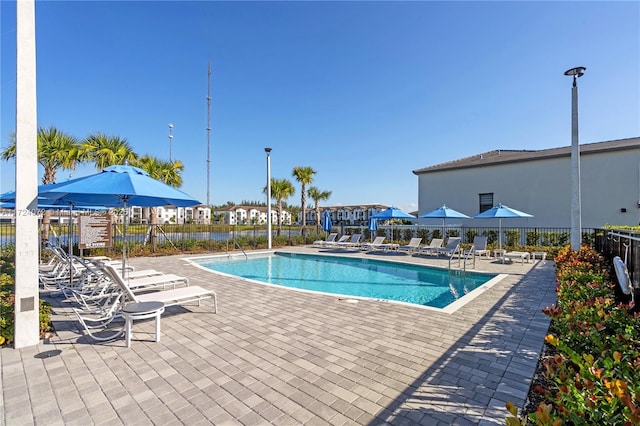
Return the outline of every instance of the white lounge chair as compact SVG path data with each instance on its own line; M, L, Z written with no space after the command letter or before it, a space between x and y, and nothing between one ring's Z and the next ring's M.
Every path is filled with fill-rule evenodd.
M313 246L316 247L325 247L326 245L331 243L335 241L337 236L337 233L330 233L325 240L317 240L313 242Z
M437 253L438 255L442 254L449 257L452 257L460 252L460 244L461 238L457 237L450 237L447 242L447 246L437 249Z
M432 239L429 245L421 246L419 247L418 252L419 255L423 254L423 252L426 254L432 255L433 254L437 254L437 250L442 247L443 242L444 240L439 238L436 238Z
M75 301L86 309L92 309L112 292L119 291L109 276L105 274L101 267L85 260L74 256L75 260L81 264L86 268L83 272L79 281L70 285L66 283L62 282L58 284L59 288L69 301ZM162 286L163 290L168 286L189 286L188 278L172 274L164 274L155 270L131 271L136 276L127 276L126 281L129 287L133 291L140 291Z
M353 234L349 240L344 242L340 242L336 243L337 246L341 248L351 249L360 247L360 239L362 235L363 234Z
M94 307L84 306L84 309L72 308L80 323L91 338L98 341L105 341L114 339L126 333L125 322L118 321L123 318L122 309L126 303L156 302L161 302L166 306L180 305L197 301L199 306L202 300L213 298L214 304L214 313L218 312L216 292L197 286L190 286L168 290L154 291L142 294L134 293L129 285L137 280L128 280L128 283L123 280L120 273L111 265L103 265L100 270L108 280L105 291ZM167 278L152 276L147 279L166 280ZM178 277L172 274L166 274L167 277ZM157 311L159 316L165 308L161 311ZM157 323L157 331L160 325ZM139 280L146 280L144 277Z
M337 241L329 242L325 243L324 247L335 247L342 243L346 243L349 239L352 236L348 235L342 235Z
M134 293L116 270L111 265L105 265L102 269L107 276L115 283L119 285L127 301L136 302L157 301L162 302L167 306L180 305L191 302L198 302L198 306L202 300L213 298L214 304L214 312L217 313L217 297L215 292L198 286L191 286L159 291L154 291L142 294Z
M366 251L385 250L385 251L392 247L392 245L387 243L387 244L384 243L385 237L383 236L377 236L372 242L368 243L367 242L360 244L360 249Z
M117 338L125 333L125 324L120 311L123 305L123 292L115 292L103 299L103 304L91 310L83 309L73 308L75 315L89 337L97 341L107 341Z
M419 250L420 244L422 240L422 238L418 237L416 238L411 238L411 239L407 245L400 245L395 249L398 251L405 251L411 254Z
M473 242L473 246L474 254L478 256L485 255L488 259L490 252L487 248L487 242L488 238L485 236L475 236ZM465 256L471 253L471 249L463 251Z

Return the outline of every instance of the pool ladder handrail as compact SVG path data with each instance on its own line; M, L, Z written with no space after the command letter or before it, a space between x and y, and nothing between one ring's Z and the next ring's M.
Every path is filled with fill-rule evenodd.
M465 251L463 250L464 256L465 254L463 261L463 270L467 271L466 270L467 262L471 257L472 264L472 268L475 269L476 251L476 249L474 245L472 245L469 250Z
M458 269L460 269L460 265L462 253L463 253L462 249L458 246L454 252L449 256L448 263L448 269L451 273L452 269L452 265L451 264L454 257L457 253L458 263Z
M472 261L472 266L475 270L475 247L473 244L466 252L462 248L458 254L458 269L466 272L467 261L470 257ZM452 271L451 262L453 258L453 255L449 257L449 271ZM462 263L462 267L460 266Z
M244 249L241 246L234 237L233 241L234 243L234 247L236 247L244 254L245 258L245 260L248 260L248 256ZM229 250L229 240L227 240L227 253L230 258L230 256L231 254Z

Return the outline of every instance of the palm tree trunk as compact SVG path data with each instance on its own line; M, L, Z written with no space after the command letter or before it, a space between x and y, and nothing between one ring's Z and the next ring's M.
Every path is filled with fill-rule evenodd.
M306 220L306 189L304 184L302 184L301 204L302 212L302 227L301 232L303 237L305 236Z
M157 207L151 207L150 210L150 220L151 230L150 235L151 245L150 243L152 253L156 251L157 243Z
M281 236L282 224L282 217L281 213L282 209L282 201L280 200L278 200L278 204L277 221L277 236Z
M43 214L43 216L41 228L41 240L44 241L48 241L49 237L50 230L51 224L50 225L51 219L51 211L49 210L45 210Z

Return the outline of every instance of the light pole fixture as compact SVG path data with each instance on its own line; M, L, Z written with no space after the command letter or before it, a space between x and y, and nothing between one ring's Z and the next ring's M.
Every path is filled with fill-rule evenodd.
M173 161L172 160L172 142L173 136L172 134L173 124L169 123L168 128L169 126L169 162Z
M266 221L267 243L267 249L272 249L272 242L271 219L271 181L270 158L270 153L272 149L268 147L264 148L267 158L267 216Z
M579 250L582 242L581 209L580 158L578 123L578 97L577 78L582 76L586 70L586 67L579 66L568 70L563 74L573 77L572 92L571 137L571 166L572 186L571 209L571 250Z

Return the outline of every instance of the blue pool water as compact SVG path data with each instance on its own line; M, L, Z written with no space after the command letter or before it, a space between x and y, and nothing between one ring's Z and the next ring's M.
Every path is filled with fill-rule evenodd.
M359 258L334 257L300 254L276 253L253 256L232 258L223 257L215 258L193 259L196 263L207 269L256 281L300 289L342 295L397 301L438 308L443 308L492 279L496 275L465 272L461 274L424 266Z

